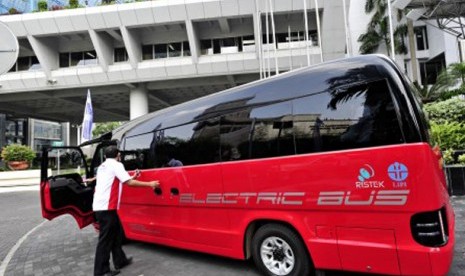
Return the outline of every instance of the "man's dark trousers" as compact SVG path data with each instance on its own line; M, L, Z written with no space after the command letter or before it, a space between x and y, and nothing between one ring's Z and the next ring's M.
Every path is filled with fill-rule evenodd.
M107 211L96 211L95 214L100 227L99 238L95 256L94 273L95 276L102 275L110 271L109 261L111 252L113 260L113 264L116 266L121 266L128 261L122 248L123 234L123 230L119 219L116 210L109 210Z

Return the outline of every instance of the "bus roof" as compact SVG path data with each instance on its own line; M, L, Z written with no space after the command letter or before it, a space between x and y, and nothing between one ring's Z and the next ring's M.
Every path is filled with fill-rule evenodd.
M113 131L113 139L121 141L124 136L133 136L151 132L157 130L210 118L225 112L251 105L258 105L273 102L277 102L292 98L321 92L356 83L362 83L370 80L386 78L395 79L398 85L402 85L399 70L390 59L382 55L365 55L356 57L341 59L295 70L265 79L252 82L177 105L153 112L130 121Z

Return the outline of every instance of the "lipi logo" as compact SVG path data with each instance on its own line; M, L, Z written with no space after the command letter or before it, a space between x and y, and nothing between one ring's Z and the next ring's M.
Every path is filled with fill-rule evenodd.
M391 180L399 182L404 181L408 176L408 169L404 164L397 162L395 162L388 167L388 174L391 179Z

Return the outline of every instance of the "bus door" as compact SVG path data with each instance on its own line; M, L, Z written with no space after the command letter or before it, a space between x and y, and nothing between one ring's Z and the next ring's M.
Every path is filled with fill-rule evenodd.
M43 147L42 153L40 194L43 217L50 220L61 215L66 214L73 216L81 229L95 221L92 209L93 193L94 189L92 185L88 185L84 184L84 178L91 177L85 160L85 156L79 147Z

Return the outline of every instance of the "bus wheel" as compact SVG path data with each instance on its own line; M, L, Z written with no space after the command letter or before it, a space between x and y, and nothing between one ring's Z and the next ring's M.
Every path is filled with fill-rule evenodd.
M311 261L303 244L296 233L283 225L275 224L267 224L258 229L253 238L252 243L252 253L255 264L265 275L276 276L298 276L309 275L312 270Z

